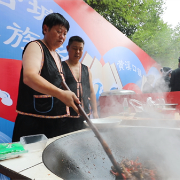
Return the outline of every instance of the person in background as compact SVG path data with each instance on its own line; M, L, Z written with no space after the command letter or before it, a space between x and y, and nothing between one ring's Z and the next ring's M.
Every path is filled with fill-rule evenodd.
M91 107L92 107L93 118L98 118L98 116L96 98L93 86L92 79L92 75L88 67L79 62L82 56L84 47L84 41L81 37L77 36L72 36L69 40L67 47L69 58L68 60L62 62L63 68L66 73L65 74L65 79L66 83L70 89L72 91L76 94L80 101L82 106L88 116L91 112ZM82 129L84 126L84 122L83 124L84 119L83 117L78 115L71 107L70 109L70 113L74 120L70 120L74 122L74 129Z
M64 42L69 29L69 23L61 14L57 13L51 13L45 17L42 27L42 32L45 37L41 40L36 40L28 43L25 47L23 53L22 62L22 66L19 84L19 88L17 104L17 112L18 114L16 119L14 128L12 141L16 142L20 140L20 137L29 135L40 134L45 134L49 138L64 134L69 132L72 130L71 126L71 122L69 122L67 117L70 117L69 107L73 107L74 111L78 113L78 109L74 102L79 104L80 102L76 95L72 91L63 90L61 83L64 79L60 56L57 54L56 49L60 47Z
M164 67L160 69L161 75L162 76L158 79L156 81L154 88L154 92L160 93L161 92L169 92L170 90L170 81L172 70L172 69L168 67Z
M179 63L178 64L178 68L172 71L170 80L170 84L171 92L174 91L180 91L180 56L178 59Z
M147 78L147 80L143 86L142 92L145 93L153 93L154 92L153 83L155 78L154 75L148 75Z

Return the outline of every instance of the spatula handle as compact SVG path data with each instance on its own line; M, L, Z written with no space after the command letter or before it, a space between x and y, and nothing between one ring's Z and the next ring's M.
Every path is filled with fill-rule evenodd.
M92 130L96 136L103 147L103 148L108 156L113 165L116 169L120 176L121 176L122 171L114 158L110 149L106 142L104 141L96 127L94 126L92 122L89 118L84 110L80 104L75 103L78 108L79 112L85 119L89 126ZM66 82L62 81L61 85L62 85L65 90L69 90L70 91L69 87L67 86Z

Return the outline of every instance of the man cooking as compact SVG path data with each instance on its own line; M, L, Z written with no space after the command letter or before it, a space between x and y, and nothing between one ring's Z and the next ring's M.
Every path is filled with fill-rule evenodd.
M69 40L67 48L69 59L65 61L62 62L63 68L65 72L65 80L68 86L77 96L81 102L81 104L87 115L90 115L91 111L90 105L91 105L94 118L98 118L97 108L95 92L94 91L92 80L92 75L89 69L86 65L81 64L79 61L81 58L83 53L84 45L84 41L81 37L77 36L72 36ZM77 113L71 108L70 107L70 112L71 116L75 119L72 121L73 120L69 121L73 123L74 127L70 126L76 130L82 129L84 125L83 120L84 122L84 118L81 116L79 117Z
M69 23L61 14L57 13L51 13L45 17L42 27L42 32L45 37L41 40L32 41L25 46L23 53L21 74L20 78L17 105L17 112L18 114L16 119L15 124L12 141L15 142L19 141L21 136L31 135L36 134L45 134L49 138L64 134L69 132L69 128L71 125L69 121L66 121L66 117L70 116L69 107L72 107L78 114L78 109L74 102L80 103L74 92L62 90L61 82L64 78L60 57L56 52L56 49L60 47L64 42L66 40L66 36L69 29Z

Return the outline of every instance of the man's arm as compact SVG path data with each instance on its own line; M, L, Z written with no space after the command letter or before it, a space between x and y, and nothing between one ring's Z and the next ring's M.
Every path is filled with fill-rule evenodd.
M57 98L62 101L62 102L68 106L73 108L77 113L78 111L78 109L74 102L74 101L79 104L80 102L74 93L70 91L65 91L58 88L39 75L39 72L41 68L42 54L41 50L38 44L34 42L31 42L27 47L24 53L23 58L22 65L23 63L23 82L34 90L44 94L50 95Z
M97 110L97 107L96 98L93 86L92 79L92 75L89 69L89 76L90 90L90 101L93 112L93 117L95 118L99 118Z

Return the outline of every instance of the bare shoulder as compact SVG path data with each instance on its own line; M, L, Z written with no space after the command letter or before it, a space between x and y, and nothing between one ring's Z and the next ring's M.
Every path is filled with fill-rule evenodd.
M38 43L33 41L34 42L29 43L24 53L24 55L31 53L33 55L37 53L41 53L41 49L39 44Z
M37 71L39 70L41 66L42 58L43 57L42 54L40 46L35 42L31 42L27 47L25 50L23 57L23 65L24 69L32 69L32 68L37 70Z

